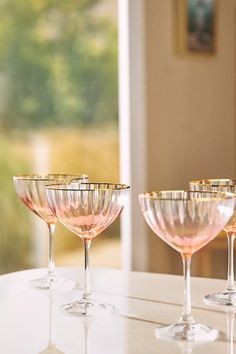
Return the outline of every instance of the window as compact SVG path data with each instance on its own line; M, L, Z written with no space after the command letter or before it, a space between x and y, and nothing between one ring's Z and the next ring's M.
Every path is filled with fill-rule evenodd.
M0 19L1 23L0 34L0 150L1 226L0 249L0 269L2 273L28 267L45 265L47 254L47 229L43 222L23 206L17 198L12 181L12 176L16 174L35 172L87 173L92 180L119 182L118 157L117 39L116 0L70 0L58 2L51 0L7 0L1 4ZM83 245L77 238L64 228L58 225L55 236L56 246L56 265L77 265L76 258L79 262L78 248ZM115 256L119 257L119 224L118 221L93 243L99 252L103 250L109 254L117 249L109 264L98 261L98 265L120 266L119 258L114 264Z

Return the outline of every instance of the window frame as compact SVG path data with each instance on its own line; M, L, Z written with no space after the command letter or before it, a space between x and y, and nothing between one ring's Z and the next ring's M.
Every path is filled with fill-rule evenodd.
M145 13L144 8L145 0L118 0L118 28L119 76L119 141L120 163L120 178L123 183L128 183L132 186L128 204L123 214L121 224L121 235L122 265L125 270L139 270L144 271L148 270L148 247L147 228L141 213L138 201L138 194L146 190L147 170L146 155L146 124L145 71Z

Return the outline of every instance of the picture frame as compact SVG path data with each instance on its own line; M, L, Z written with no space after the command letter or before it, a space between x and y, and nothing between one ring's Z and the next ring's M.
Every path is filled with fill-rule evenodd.
M176 41L177 45L177 53L195 56L203 55L204 56L211 56L215 54L216 50L216 24L217 0L175 0L177 5L176 14L176 26L175 28L177 35Z

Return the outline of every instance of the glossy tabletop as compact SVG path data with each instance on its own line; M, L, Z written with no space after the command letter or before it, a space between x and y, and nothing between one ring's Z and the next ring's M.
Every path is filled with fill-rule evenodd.
M45 270L41 269L34 269L8 274L0 277L0 354L121 354L210 353L216 354L221 353L234 354L234 338L236 334L233 329L234 319L234 313L205 306L202 301L203 296L208 293L219 291L224 287L225 281L202 278L191 278L193 313L197 321L216 327L220 332L219 338L215 342L201 344L189 345L184 343L168 342L161 341L155 338L154 329L159 324L168 324L179 319L182 307L183 287L183 277L169 275L133 272L124 272L116 270L96 269L91 271L93 292L96 298L115 305L117 309L113 315L99 318L86 320L76 316L66 314L60 310L60 305L80 297L81 290L79 287L72 291L52 293L44 290L37 290L31 287L29 281L43 274ZM70 268L59 268L57 273L82 284L82 269Z

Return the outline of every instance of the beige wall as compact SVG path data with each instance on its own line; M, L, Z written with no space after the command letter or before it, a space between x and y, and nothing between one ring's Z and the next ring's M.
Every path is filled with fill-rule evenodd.
M235 176L235 79L236 60L235 51L235 33L236 21L234 0L219 1L217 24L217 47L216 54L211 57L195 57L177 55L175 48L175 0L146 0L145 4L146 34L147 98L147 128L148 184L148 190L158 189L187 188L189 179L198 178ZM150 261L149 270L161 272L174 272L182 269L179 255L163 244L158 238L151 234L149 238L150 254Z

